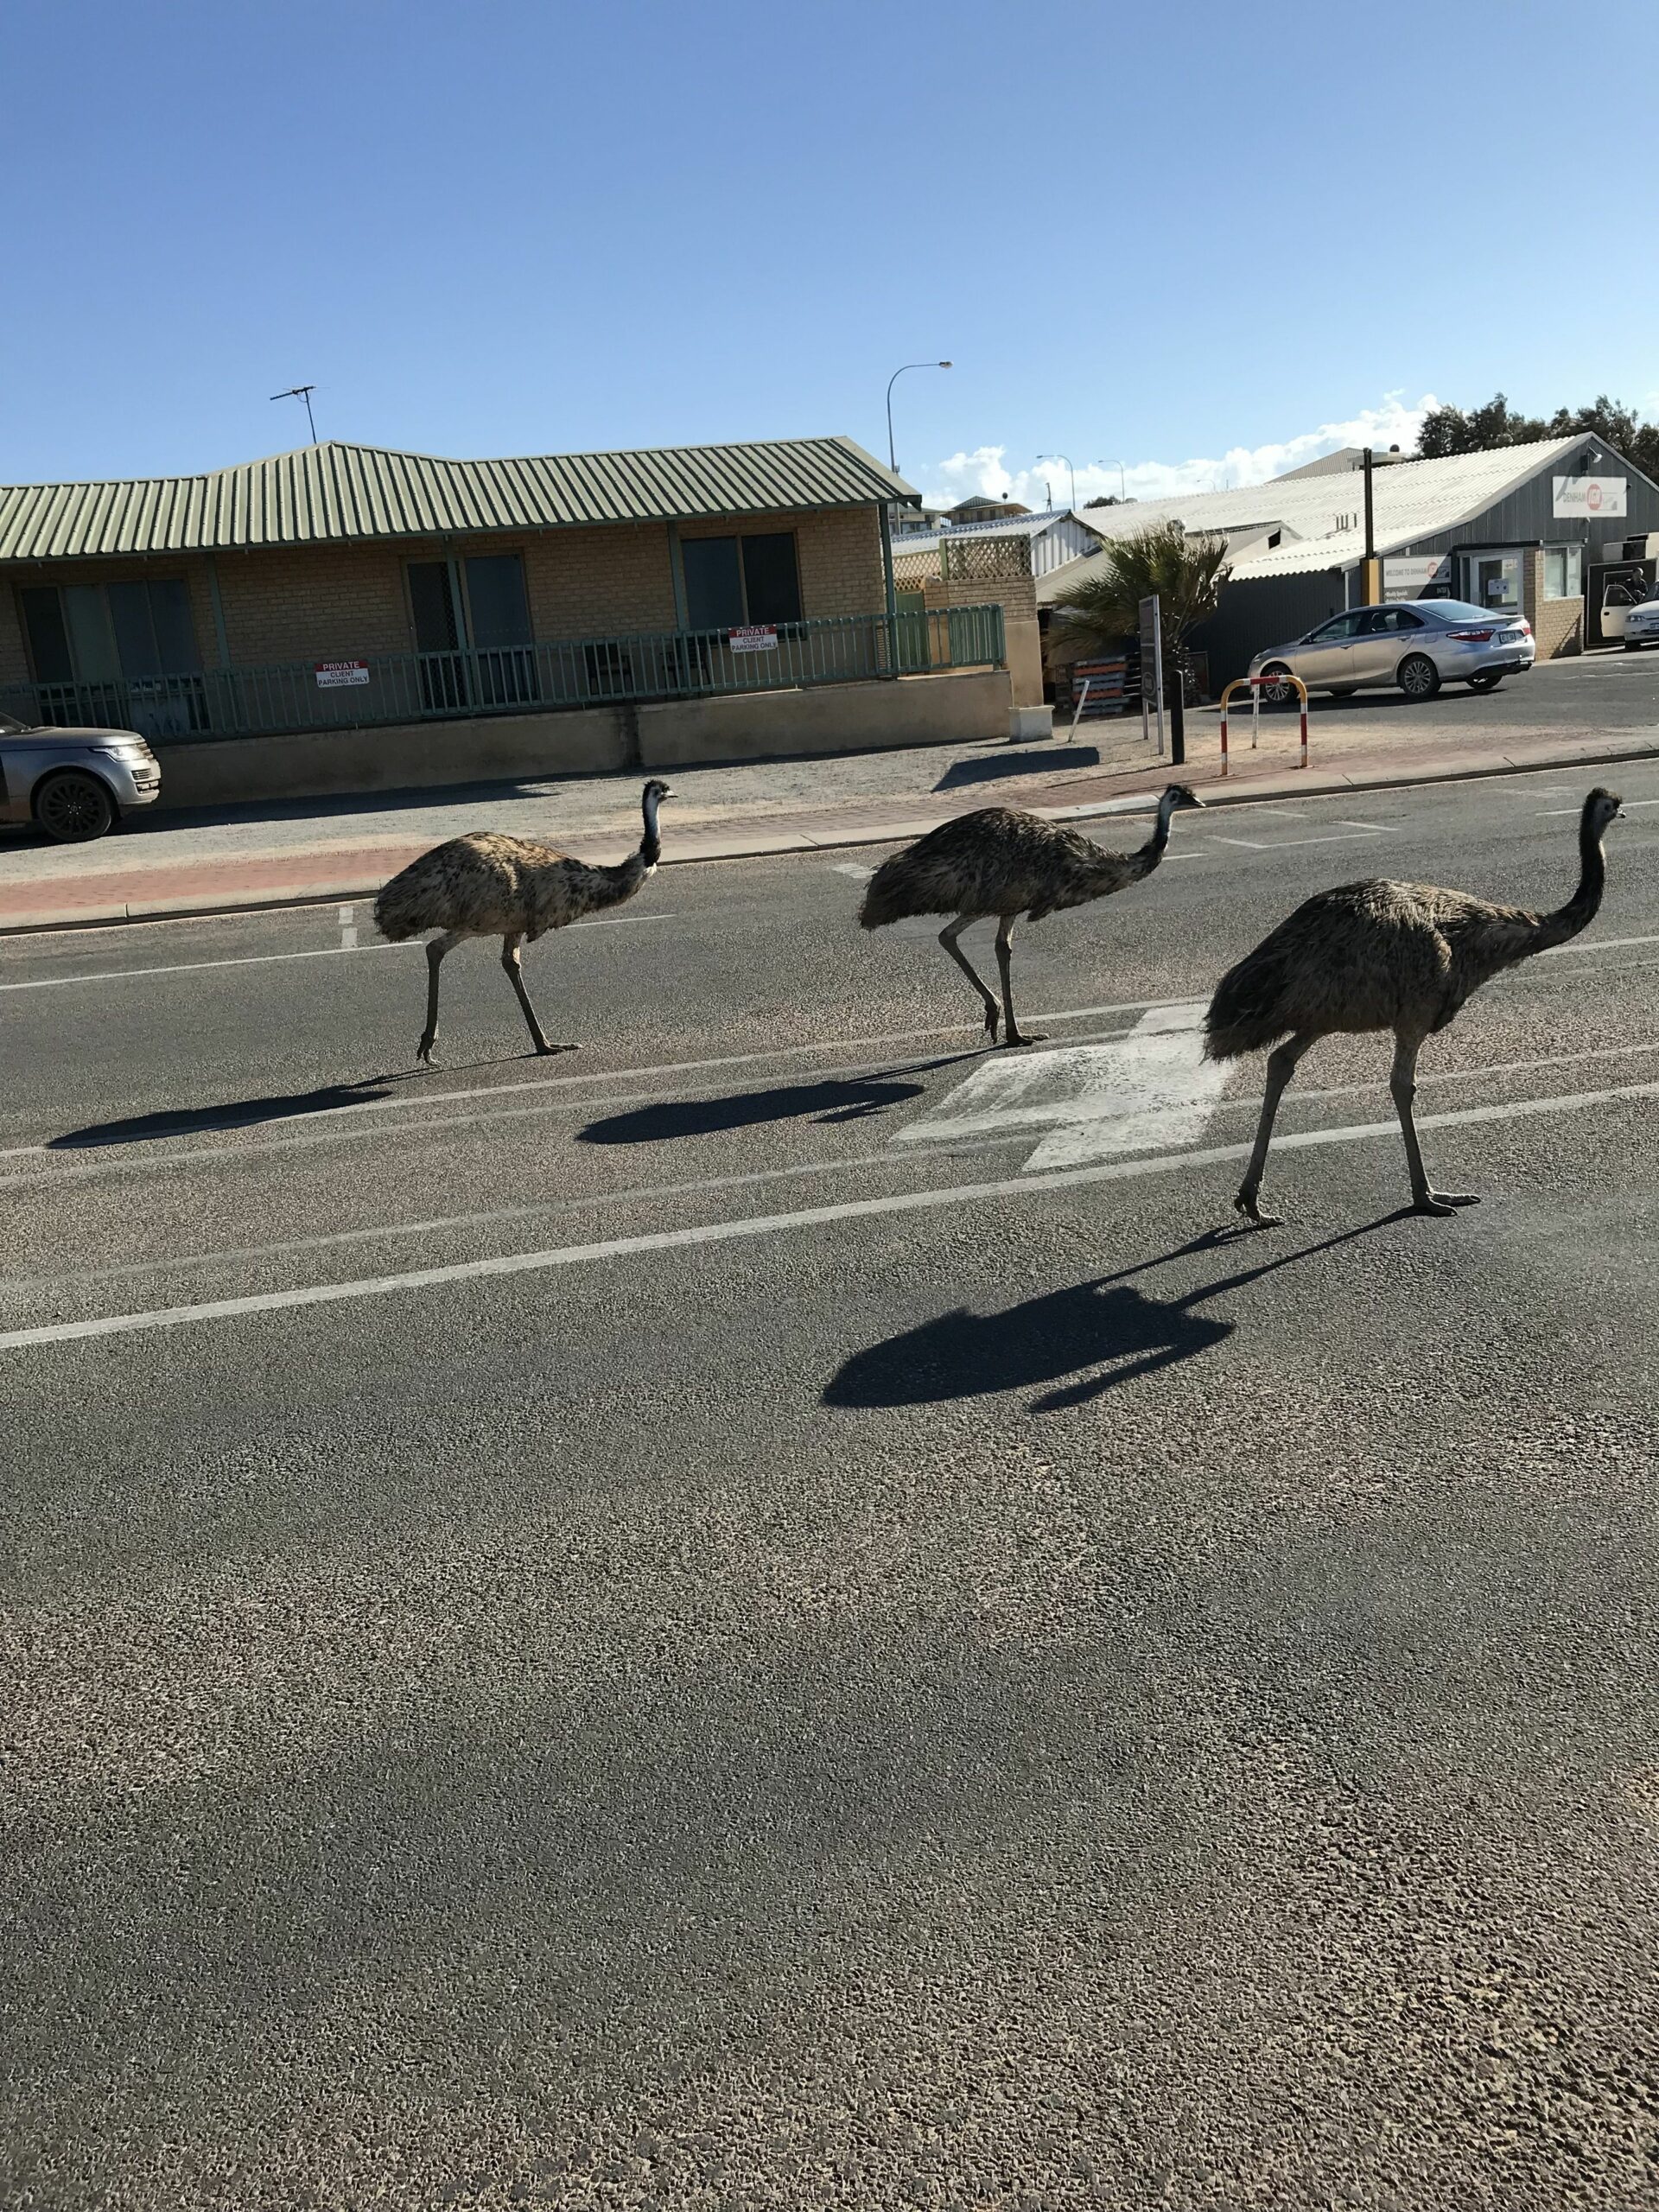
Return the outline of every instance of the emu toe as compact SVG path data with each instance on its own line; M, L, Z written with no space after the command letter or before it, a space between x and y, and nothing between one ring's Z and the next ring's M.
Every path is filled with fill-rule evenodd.
M1459 1209L1480 1203L1479 1194L1460 1194L1441 1193L1429 1189L1414 1200L1412 1210L1416 1213L1443 1217Z
M1257 1228L1267 1229L1283 1225L1283 1217L1262 1212L1260 1209L1255 1192L1241 1190L1235 1201L1236 1210Z

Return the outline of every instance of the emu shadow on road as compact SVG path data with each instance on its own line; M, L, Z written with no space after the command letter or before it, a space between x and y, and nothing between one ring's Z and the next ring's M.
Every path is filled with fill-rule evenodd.
M836 1408L881 1408L940 1402L1079 1379L1063 1388L1052 1388L1032 1402L1031 1412L1051 1412L1071 1407L1205 1352L1227 1339L1236 1325L1192 1310L1212 1297L1242 1287L1281 1268L1369 1234L1403 1213L1398 1212L1207 1284L1172 1302L1153 1300L1128 1285L1128 1278L1202 1250L1224 1249L1237 1239L1237 1231L1211 1232L1135 1268L1039 1296L993 1314L977 1315L962 1307L853 1355L826 1386L822 1402Z
M1098 766L1101 757L1096 746L1070 744L1036 750L1010 748L979 758L963 760L952 764L934 786L935 791L945 791L976 783L1023 774Z
M326 1085L307 1091L227 1102L195 1109L168 1109L92 1125L49 1139L47 1148L62 1150L89 1149L236 1130L365 1103L391 1096L391 1078L372 1078L357 1083Z
M601 1144L652 1142L751 1127L791 1119L811 1119L828 1125L861 1121L923 1094L925 1085L906 1078L965 1056L953 1056L904 1071L906 1080L885 1072L860 1078L820 1081L715 1098L656 1103L599 1119L578 1132L579 1141Z

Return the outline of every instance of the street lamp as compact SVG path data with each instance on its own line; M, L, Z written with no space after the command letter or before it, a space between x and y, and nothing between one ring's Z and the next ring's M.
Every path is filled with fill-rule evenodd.
M1120 504L1127 504L1126 482L1123 463L1120 461L1106 460L1096 460L1092 465L1096 467L1116 467L1120 472Z
M1076 505L1075 481L1075 471L1069 458L1062 453L1040 454L1035 457L1038 461L1054 461L1062 462L1067 467L1071 480L1071 508L1075 511Z
M892 374L887 388L887 410L889 435L889 452L890 467L895 474L897 468L893 435L892 404L893 385L898 376L912 369L931 367L948 370L954 365L949 359L935 362L919 362L903 365Z

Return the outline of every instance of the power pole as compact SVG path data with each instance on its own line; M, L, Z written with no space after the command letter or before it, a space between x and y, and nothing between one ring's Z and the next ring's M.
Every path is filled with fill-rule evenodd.
M1363 454L1364 556L1363 604L1372 605L1378 603L1380 598L1376 562L1373 493L1373 452L1368 444Z

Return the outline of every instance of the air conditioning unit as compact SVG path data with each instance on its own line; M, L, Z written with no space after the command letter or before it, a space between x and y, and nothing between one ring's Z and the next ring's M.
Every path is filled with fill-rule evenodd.
M1600 551L1603 562L1659 560L1659 532L1649 533L1607 541Z

